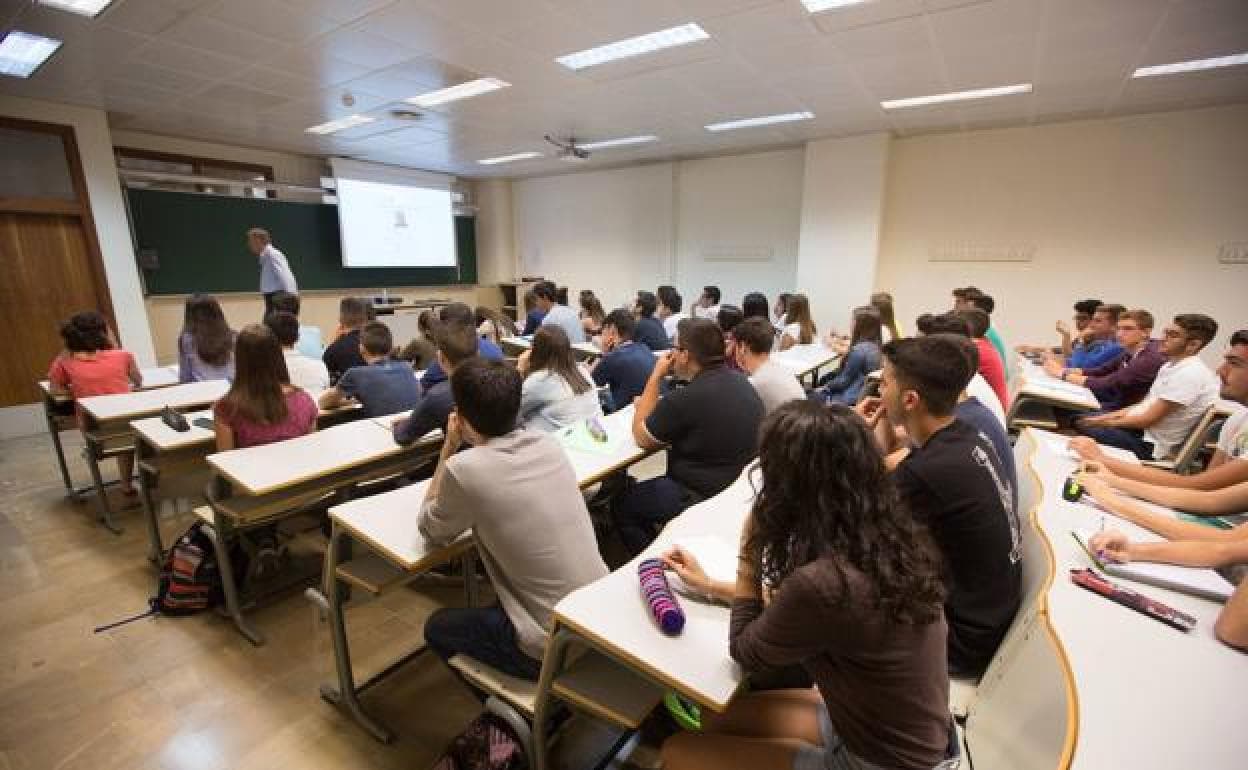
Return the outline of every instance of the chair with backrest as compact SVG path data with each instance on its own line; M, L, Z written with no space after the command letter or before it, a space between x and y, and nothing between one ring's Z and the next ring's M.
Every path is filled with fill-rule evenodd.
M1166 459L1143 462L1147 466L1160 468L1183 474L1188 473L1206 442L1213 428L1218 415L1218 407L1215 403L1209 407L1195 424L1187 437L1180 446L1172 459Z

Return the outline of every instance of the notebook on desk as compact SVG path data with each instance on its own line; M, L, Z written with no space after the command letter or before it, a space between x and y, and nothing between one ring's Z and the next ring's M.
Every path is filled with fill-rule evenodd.
M1160 563L1138 562L1122 564L1098 558L1089 546L1089 541L1096 533L1085 529L1071 532L1089 558L1100 571L1108 575L1164 588L1219 602L1228 601L1235 587L1212 569L1187 567Z

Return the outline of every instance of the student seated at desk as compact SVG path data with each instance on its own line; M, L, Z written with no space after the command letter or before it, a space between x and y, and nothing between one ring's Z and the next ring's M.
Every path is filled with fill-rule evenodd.
M971 309L977 309L985 313L988 317L988 323L982 336L991 343L1003 365L1003 374L1008 376L1008 363L1007 348L1000 334L992 324L991 317L995 309L995 300L989 295L973 286L953 290L954 302L954 311L959 312Z
M542 432L552 432L571 424L602 415L602 409L588 369L576 361L566 335L558 326L542 326L533 337L532 347L518 358L517 367L523 378L522 396L519 418L523 427Z
M1083 459L1103 467L1113 476L1107 477L1111 485L1129 492L1125 487L1118 487L1117 479L1143 482L1154 485L1191 489L1210 490L1248 481L1248 409L1242 409L1227 419L1222 426L1213 456L1202 472L1186 475L1118 460L1104 453L1096 442L1086 437L1078 437L1071 440L1070 445ZM1248 407L1248 330L1239 330L1232 335L1229 348L1217 373L1221 383L1220 397Z
M939 315L923 314L916 321L916 327L920 336L944 333L956 335L967 338L972 347L976 347L974 359L974 373L960 396L959 405L970 399L989 411L999 424L1003 433L1006 429L1006 414L994 390L978 372L978 348L970 338L968 323L956 313L950 312Z
M628 406L643 390L655 366L656 358L647 347L634 342L635 319L627 309L618 308L607 315L603 325L602 346L605 354L591 365L591 374L596 385L609 387L607 411L615 411Z
M526 337L532 335L541 324L545 316L545 312L538 307L536 295L533 289L529 289L524 296L524 308L526 313L525 324L521 334Z
M1169 542L1132 543L1126 535L1117 531L1102 532L1093 537L1088 546L1095 552L1103 552L1116 563L1127 563L1133 561L1160 562L1184 566L1229 569L1248 567L1248 525L1243 524L1227 530L1179 520L1171 516L1155 513L1116 492L1102 475L1083 473L1079 477L1087 492L1102 506L1114 514L1166 538ZM1200 512L1240 512L1248 510L1248 482L1213 491L1154 487L1136 483L1131 494L1180 510ZM1248 580L1241 579L1239 586L1217 619L1214 630L1217 639L1248 653Z
M74 315L60 327L60 332L66 347L51 363L48 378L53 393L67 393L75 399L128 392L142 386L142 377L133 354L116 347L103 315L95 311L85 311ZM117 455L121 491L128 496L136 494L132 481L134 455L131 451ZM82 426L82 413L78 411L79 422Z
M293 348L306 357L320 360L324 352L322 333L319 327L298 324L298 338ZM283 291L279 291L274 293L271 299L272 313L284 312L289 313L298 319L301 307L301 302L298 294Z
M331 384L335 383L349 369L366 364L360 352L360 331L371 319L373 312L371 303L367 299L356 297L346 297L341 300L340 305L339 327L334 338L326 348L322 358L329 372Z
M346 371L334 386L320 395L320 407L327 410L338 407L351 398L361 402L366 417L377 417L393 414L413 408L421 398L420 385L410 364L392 358L393 340L389 329L384 323L373 321L364 326L360 334L361 355L366 362L364 366L354 367Z
M542 281L534 289L537 306L543 313L542 325L557 325L562 328L572 344L586 342L586 337L576 312L560 301L560 290L552 281Z
M283 311L276 311L266 317L265 324L275 335L282 347L283 355L291 384L308 391L319 393L329 388L329 377L327 368L319 356L309 357L297 349L300 326L296 317L290 313ZM274 304L278 304L279 300L275 297Z
M862 306L855 309L849 349L838 370L823 381L819 387L812 391L811 398L824 403L841 403L853 406L861 395L868 374L880 368L881 320L878 312L873 306Z
M234 376L234 342L235 332L229 327L217 298L204 294L194 294L186 299L183 327L178 339L179 382L185 383L211 380L230 379Z
M1051 358L1045 360L1043 367L1047 374L1067 382L1089 388L1101 403L1101 411L1108 412L1134 405L1146 396L1166 358L1162 355L1159 341L1150 339L1154 324L1153 315L1146 310L1135 309L1119 313L1115 333L1119 348L1119 355L1096 367L1063 366L1058 360Z
M463 325L476 330L474 312L464 303L456 302L442 307L440 311L440 322L441 326L454 325ZM447 381L448 375L437 356L428 366L421 380L422 391L427 394L434 385ZM496 344L485 338L479 338L476 354L484 359L502 361L504 357L502 349Z
M943 556L948 594L945 607L949 628L948 652L950 673L961 676L980 676L994 655L1018 609L1021 598L1021 534L1019 518L1014 508L1015 490L999 452L991 438L956 416L957 401L974 371L957 335L936 334L886 343L879 398L863 399L857 408L873 427L882 427L881 415L894 427L904 427L909 445L897 450L885 443L903 502L931 532Z
M608 574L598 551L593 526L572 467L562 446L553 437L516 427L522 392L521 375L506 364L474 358L453 369L450 386L458 409L449 417L438 466L427 490L419 521L420 533L435 543L446 544L470 529L500 603L487 608L439 609L428 618L423 632L426 643L444 662L461 653L509 675L537 680L555 605L567 594ZM471 447L457 454L462 442Z
M440 322L436 313L432 310L425 310L420 313L417 320L418 336L403 346L396 358L409 362L414 370L422 371L428 368L434 360L436 355L436 348L433 341L435 337L434 329Z
M978 349L979 355L979 365L978 372L989 384L1003 407L1008 409L1010 401L1009 392L1006 382L1005 365L995 347L985 336L989 322L988 314L977 308L972 308L956 311L956 315L962 318L967 326L970 337Z
M773 310L772 321L777 330L781 329L784 325L787 317L789 303L793 295L788 292L782 292L777 297Z
M634 333L634 341L647 347L652 351L661 351L669 349L671 345L667 334L661 321L654 317L657 309L657 297L651 292L642 290L637 292L633 310L636 320L636 327Z
M735 585L714 585L690 554L677 547L664 560L693 588L732 602L729 655L747 671L800 664L814 680L818 689L778 690L739 695L722 715L703 711L702 731L680 733L663 744L662 755L665 770L826 770L935 769L959 754L948 702L949 685L945 659L946 631L940 561L930 537L905 508L866 425L844 405L825 407L804 400L784 405L765 419L762 429L759 492L743 530ZM765 604L763 585L770 587L771 599Z
M734 371L741 371L736 355L736 341L733 330L744 320L744 314L741 308L731 304L724 303L720 305L719 311L715 320L724 336L725 346L724 354L725 364Z
M645 450L667 449L667 475L636 483L628 483L612 502L612 516L621 541L630 554L636 554L649 544L664 524L692 504L715 495L728 487L757 452L758 430L764 411L762 402L744 375L725 367L723 335L715 323L707 319L686 319L680 323L678 345L658 359L641 396L636 400L632 429L635 442ZM659 400L661 385L669 372L690 383Z
M753 318L760 318L770 322L770 305L766 297L762 292L748 292L742 299L741 310L744 321Z
M718 286L712 285L706 285L691 309L690 317L708 319L714 321L717 317L721 300L721 292Z
M1123 354L1123 347L1118 341L1116 333L1119 320L1127 308L1117 304L1102 304L1096 308L1083 336L1083 344L1061 355L1046 352L1044 369L1052 374L1063 369L1092 370L1113 362ZM1063 342L1064 348L1069 338L1068 333Z
M517 336L519 332L514 321L496 310L482 306L477 306L474 312L474 318L479 336L497 346L503 338Z
M1074 302L1073 313L1074 333L1063 319L1056 322L1056 330L1060 337L1060 344L1054 348L1032 345L1017 345L1015 351L1021 354L1042 354L1050 352L1056 353L1064 357L1069 356L1074 351L1084 346L1089 330L1091 319L1096 309L1105 303L1098 299L1087 299Z
M770 413L788 401L805 398L805 392L793 372L772 360L770 353L775 341L774 328L769 319L754 317L746 320L736 326L733 333L736 339L735 353L739 367L749 376L749 381L762 401L765 413Z
M279 340L268 327L260 324L250 324L237 335L234 357L237 363L235 376L228 391L214 406L214 426L217 450L221 451L267 444L304 435L315 430L318 411L316 404L307 392L291 383Z
M1217 322L1203 314L1181 314L1163 332L1162 352L1168 360L1160 369L1144 400L1132 407L1107 413L1081 417L1075 423L1076 430L1099 443L1130 450L1143 460L1166 459L1174 454L1216 398L1218 391L1218 377L1199 359L1199 352L1216 336Z
M592 291L587 289L580 292L579 297L579 318L587 339L595 338L601 334L602 328L606 313L601 302Z
M656 288L656 298L658 302L657 318L663 323L664 329L670 344L676 344L677 326L680 320L689 317L688 313L682 312L683 300L681 295L673 286L663 285Z
M783 351L799 344L804 345L814 343L817 338L817 331L812 317L808 297L804 294L793 294L788 301L788 310L781 331L778 350Z
M416 441L434 429L446 430L448 416L454 410L455 404L450 381L444 377L440 381L427 389L409 416L395 421L392 426L392 433L397 443L407 445ZM476 357L481 340L471 326L463 323L441 324L437 329L437 362L441 371L453 372L461 364Z
M889 332L890 341L900 339L905 336L901 331L897 321L893 298L891 294L886 292L878 292L871 295L869 303L879 314L882 328Z

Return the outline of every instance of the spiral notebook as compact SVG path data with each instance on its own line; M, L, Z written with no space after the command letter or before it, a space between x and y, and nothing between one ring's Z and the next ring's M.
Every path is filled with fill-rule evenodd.
M1071 533L1098 569L1108 575L1164 588L1219 602L1228 601L1235 587L1212 569L1187 567L1167 564L1144 562L1133 562L1125 564L1099 559L1087 543L1097 533L1087 530L1078 530Z

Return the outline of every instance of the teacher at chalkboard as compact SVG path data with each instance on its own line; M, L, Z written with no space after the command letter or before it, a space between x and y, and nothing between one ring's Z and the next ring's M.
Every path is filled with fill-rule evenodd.
M273 311L272 300L275 294L280 291L298 294L297 285L285 255L272 244L269 232L261 228L252 228L247 232L248 248L257 256L260 267L260 290L264 298L264 313L266 317Z

